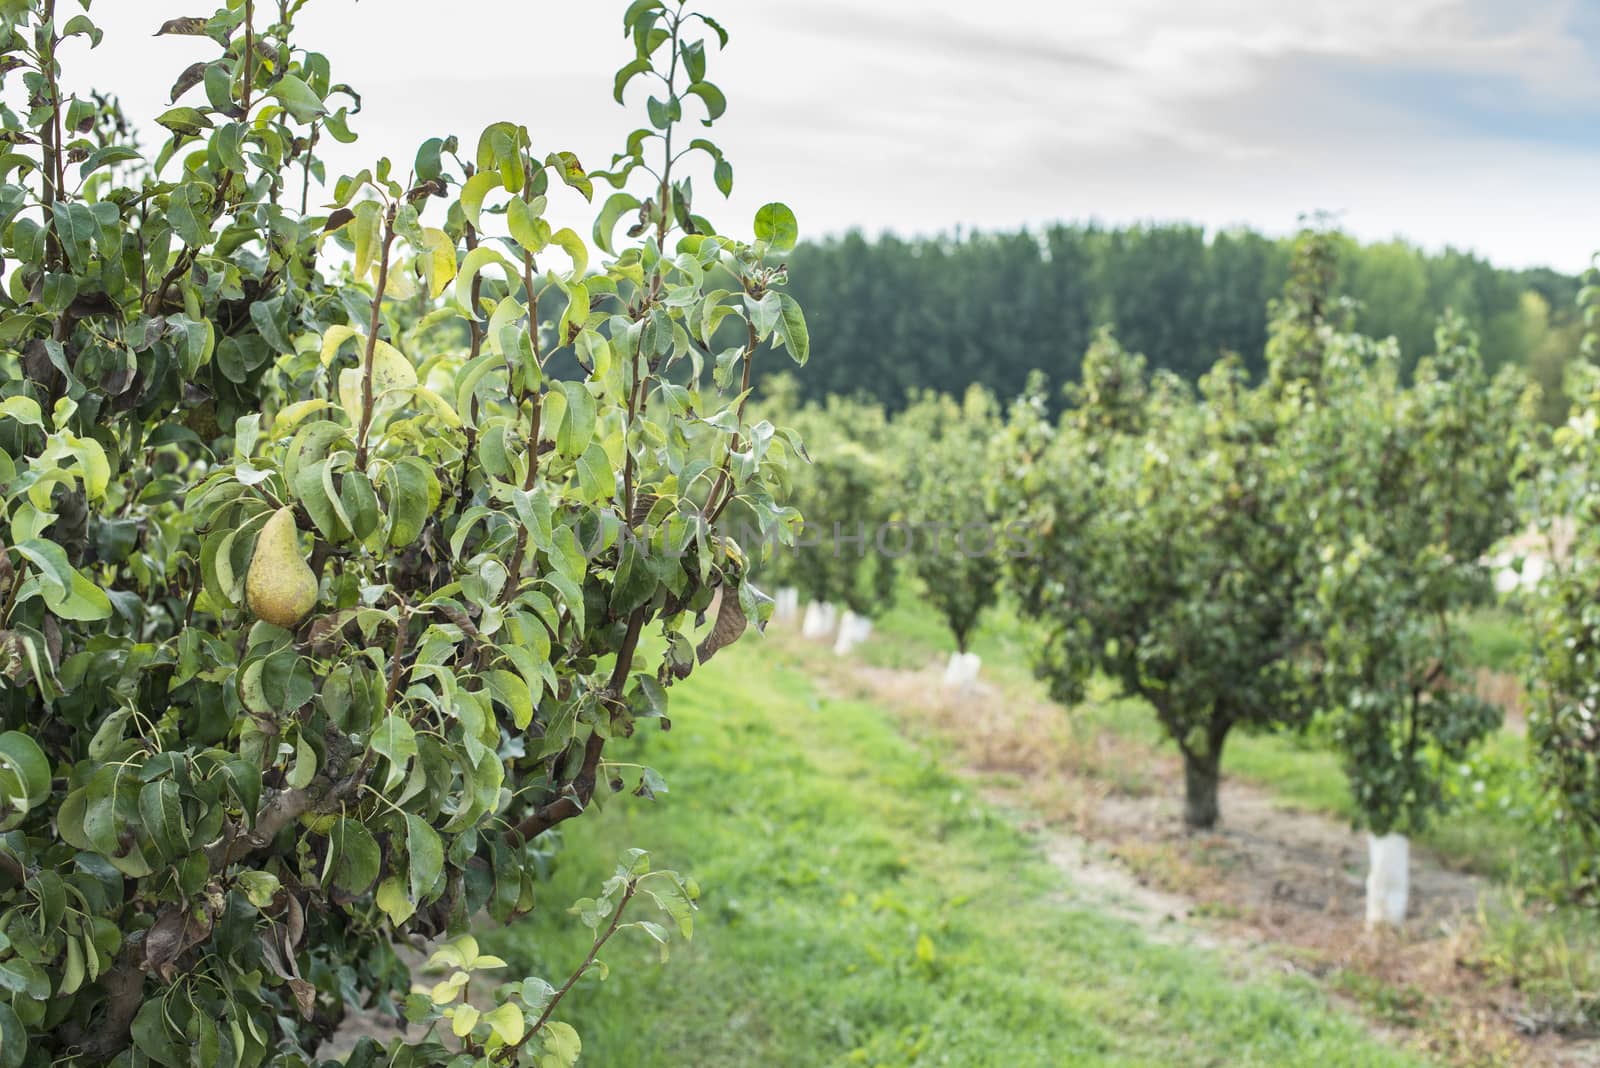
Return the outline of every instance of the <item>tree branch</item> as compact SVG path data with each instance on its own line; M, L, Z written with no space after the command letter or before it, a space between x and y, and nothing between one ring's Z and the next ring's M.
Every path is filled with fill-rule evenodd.
M594 963L600 950L618 929L623 913L636 892L638 880L630 879L606 929L597 935L586 958L559 989L554 994L536 1022L529 1031L527 1037L531 1037L539 1032L549 1020L558 1004Z
M591 799L597 783L597 772L606 740L598 730L591 734L585 746L584 760L577 774L562 787L559 797L533 811L514 827L510 833L514 845L519 845L558 824L583 812ZM633 612L608 685L609 696L620 700L645 620L644 611L641 607Z

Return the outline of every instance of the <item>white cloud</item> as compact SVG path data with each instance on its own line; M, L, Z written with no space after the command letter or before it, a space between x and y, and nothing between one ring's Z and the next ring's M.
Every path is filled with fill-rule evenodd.
M716 219L742 218L764 199L789 198L809 232L863 226L925 233L962 223L1001 226L1094 216L1108 220L1180 218L1290 230L1301 210L1334 207L1359 234L1470 246L1503 262L1580 267L1600 236L1573 224L1593 218L1592 191L1600 174L1600 143L1581 151L1515 133L1519 118L1600 109L1600 78L1581 29L1584 0L1163 0L872 0L763 0L759 4L703 1L734 33L733 45L711 68L732 103L717 135L737 167L737 201ZM572 148L591 164L603 161L637 119L610 104L610 74L627 56L617 2L557 3L550 0L313 0L305 10L303 42L329 53L337 75L366 94L362 146L333 155L334 169L359 167L381 151L404 161L421 138L454 129L468 139L487 121L509 117L528 123L539 146ZM168 78L209 45L149 37L167 5L124 1L94 9L109 38L88 69L96 83L135 86L130 108L145 124L164 107ZM1457 103L1491 107L1504 121L1492 132L1445 118L1382 79L1406 73L1405 92L1473 93Z

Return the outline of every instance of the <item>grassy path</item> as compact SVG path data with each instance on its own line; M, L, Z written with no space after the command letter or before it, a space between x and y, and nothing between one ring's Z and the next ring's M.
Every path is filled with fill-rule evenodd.
M746 640L674 692L674 729L666 735L646 729L627 756L660 768L673 790L652 804L629 798L577 823L540 911L491 941L513 963L559 978L581 958L589 939L563 908L593 889L625 847L650 848L657 863L695 875L704 890L695 938L660 966L651 948L634 942L608 950L611 978L585 981L564 1004L562 1014L586 1036L584 1063L605 1066L953 1065L961 1068L1072 1065L1400 1065L1418 1062L1378 1043L1303 980L1250 978L1202 949L1153 943L1132 924L1075 905L1072 887L1025 836L899 735L887 713L862 702L826 698L768 645Z
M1538 823L1539 790L1525 754L1525 737L1510 725L1492 735L1468 763L1457 767L1445 788L1457 804L1449 818L1435 821L1416 840L1460 869L1507 881L1526 871L1554 871L1559 862L1548 841L1529 839L1529 825ZM1270 791L1285 805L1349 821L1354 812L1346 777L1333 754L1304 738L1283 734L1253 735L1236 730L1228 740L1223 759L1223 777L1249 781ZM915 670L955 648L942 620L922 607L916 592L907 588L856 656L876 666ZM1002 608L987 613L973 647L983 658L983 678L1016 692L1044 695L1043 686L1032 677L1027 654L1028 636L1018 618ZM1107 732L1154 750L1175 752L1149 708L1136 699L1114 698L1101 693L1071 710L1071 718L1084 733ZM1486 613L1465 621L1477 655L1489 666L1509 671L1524 639L1502 616ZM1106 769L1137 777L1137 769Z

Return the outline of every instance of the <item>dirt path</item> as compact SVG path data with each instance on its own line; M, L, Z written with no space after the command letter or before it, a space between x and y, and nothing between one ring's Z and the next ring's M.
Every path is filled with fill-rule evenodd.
M1182 779L1176 757L1115 736L1078 734L1058 705L983 685L962 694L942 686L942 664L911 672L876 667L834 656L792 635L779 635L827 685L869 699L898 713L911 731L953 751L952 760L994 802L1015 812L1053 862L1070 876L1074 900L1134 922L1157 938L1217 948L1249 969L1292 969L1319 979L1330 996L1354 1005L1383 1036L1460 1065L1600 1066L1600 1040L1568 1033L1519 991L1492 981L1474 964L1480 903L1495 899L1491 882L1453 870L1423 849L1413 848L1411 912L1403 933L1374 935L1363 930L1366 837L1323 814L1294 810L1250 783L1225 782L1220 799L1225 823L1212 833L1192 834L1182 830L1178 792L1166 786Z

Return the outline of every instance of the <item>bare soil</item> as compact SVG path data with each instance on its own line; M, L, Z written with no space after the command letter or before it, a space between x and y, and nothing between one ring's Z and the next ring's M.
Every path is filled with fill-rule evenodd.
M1355 1008L1376 1032L1452 1064L1600 1066L1600 1041L1547 1016L1517 989L1489 978L1474 962L1480 910L1499 898L1489 880L1450 869L1447 862L1412 844L1410 915L1402 931L1368 932L1364 926L1365 835L1320 813L1295 810L1251 783L1225 782L1221 792L1222 825L1210 832L1188 833L1181 823L1181 770L1175 756L1104 732L1087 735L1054 703L984 684L958 692L943 686L941 663L916 672L879 668L827 654L790 635L773 636L800 651L824 684L868 698L896 712L912 732L953 751L954 761L991 801L1018 812L1048 857L1071 878L1072 894L1088 905L1138 924L1156 937L1214 947L1250 970L1290 968L1319 980L1330 996Z

